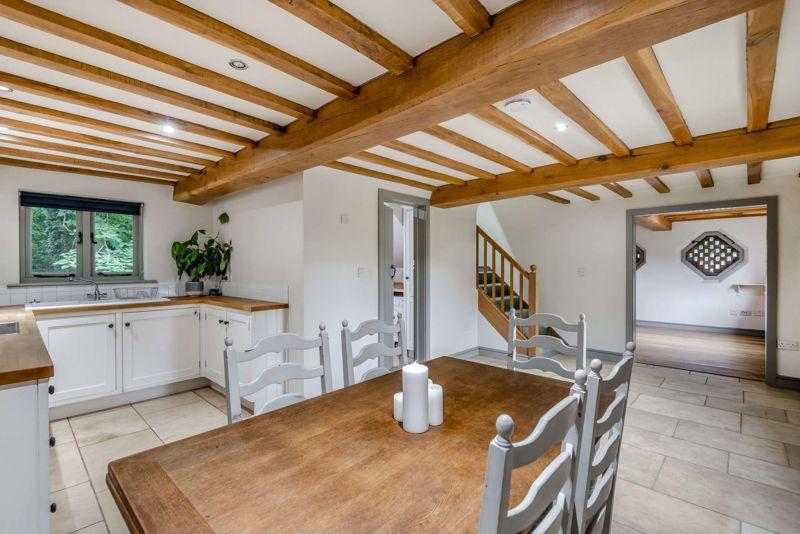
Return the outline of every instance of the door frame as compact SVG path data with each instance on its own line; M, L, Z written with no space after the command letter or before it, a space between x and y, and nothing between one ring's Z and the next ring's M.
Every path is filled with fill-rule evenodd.
M417 197L387 190L379 189L378 194L378 253L379 319L385 322L393 322L393 289L389 271L392 260L392 211L385 208L385 202L410 206L415 209L414 242L415 261L414 294L414 356L419 361L426 361L430 358L429 351L430 346L429 317L429 242L429 222L430 202L428 198Z
M766 237L767 261L765 337L765 380L768 385L784 387L797 387L797 380L777 375L778 278L778 196L751 198L673 205L668 205L626 210L626 340L633 340L635 332L635 285L635 217L670 212L733 208L765 205L767 209L767 222Z

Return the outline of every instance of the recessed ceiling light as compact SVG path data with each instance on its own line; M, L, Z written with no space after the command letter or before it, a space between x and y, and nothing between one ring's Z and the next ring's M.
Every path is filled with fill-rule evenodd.
M166 124L162 126L162 130L166 133L169 134L171 134L175 132L175 128L171 125L170 124Z
M520 97L509 100L504 103L504 109L510 113L514 113L519 112L530 106L531 102L529 98L525 97Z
M563 132L567 130L568 128L568 124L564 123L556 123L555 125L555 129L559 132Z
M238 59L233 59L228 62L229 66L237 70L245 70L248 68L248 64L242 60Z
M13 89L10 88L2 85L0 85L0 91L5 92L13 92Z

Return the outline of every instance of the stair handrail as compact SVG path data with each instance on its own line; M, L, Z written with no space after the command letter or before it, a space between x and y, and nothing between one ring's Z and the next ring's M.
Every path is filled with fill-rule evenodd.
M500 269L499 273L501 303L505 301L505 289L508 285L511 301L511 306L514 307L514 294L519 297L517 305L518 313L522 315L523 308L527 304L530 314L537 313L538 309L537 280L537 268L535 264L530 265L530 269L526 269L518 262L501 246L482 229L476 225L476 287L496 304L496 287L495 278L499 274L496 266L496 255L500 255ZM491 294L487 290L488 275L487 271L490 246L491 248L491 265L493 280ZM481 254L481 239L483 239L483 275L484 289L481 288L480 274L477 268L480 264ZM515 288L515 269L519 274L519 285ZM523 297L525 282L527 282L527 303ZM505 262L509 264L509 276L506 277ZM501 310L505 313L505 309L501 306Z

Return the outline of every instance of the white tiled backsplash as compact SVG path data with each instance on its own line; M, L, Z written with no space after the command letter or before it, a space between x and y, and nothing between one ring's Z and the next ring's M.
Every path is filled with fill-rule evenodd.
M62 286L0 287L0 306L19 305L35 302L58 302L85 299L87 294L93 292L93 286L76 283ZM281 302L288 302L288 286L279 284L238 284L231 282L224 282L222 291L226 295ZM160 297L184 295L184 282L141 283L140 287L158 287ZM117 287L131 288L132 284L100 284L101 291L107 293L109 298L113 298L113 289ZM215 285L206 283L206 291Z

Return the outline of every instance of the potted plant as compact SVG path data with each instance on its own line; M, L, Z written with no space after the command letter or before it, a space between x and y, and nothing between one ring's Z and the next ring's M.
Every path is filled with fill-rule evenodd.
M220 231L215 237L206 239L204 243L200 243L203 236L207 233L204 229L198 229L188 240L181 242L177 241L172 244L171 254L176 264L179 279L185 274L189 279L185 284L185 293L190 296L197 296L203 294L203 279L209 277L224 277L229 268L232 249L231 243L220 238ZM222 226L229 221L228 213L222 213L218 219Z

